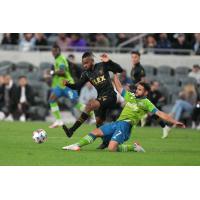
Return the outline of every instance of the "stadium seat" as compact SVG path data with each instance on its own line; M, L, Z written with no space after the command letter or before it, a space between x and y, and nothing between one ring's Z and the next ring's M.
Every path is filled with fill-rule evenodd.
M181 78L185 78L187 75L188 77L188 75L190 68L189 68L185 66L179 66L181 67L177 67L175 70L175 74L176 78L181 79Z
M191 77L186 77L180 80L181 84L181 86L182 86L189 84L195 84L193 85L197 86L197 80L195 78Z
M145 69L146 76L155 76L157 71L155 66L149 65L144 65L144 69Z
M7 66L10 67L14 65L14 63L9 61L1 61L0 64L0 68L3 67Z
M157 76L164 77L169 76L173 76L174 75L174 71L171 67L166 65L161 65L163 66L159 66L157 69Z
M32 71L33 71L35 67L34 66L32 63L21 61L23 62L18 62L16 65L16 69L19 70L21 70L25 72Z
M39 66L40 69L43 70L48 69L52 67L52 63L48 62L41 62Z

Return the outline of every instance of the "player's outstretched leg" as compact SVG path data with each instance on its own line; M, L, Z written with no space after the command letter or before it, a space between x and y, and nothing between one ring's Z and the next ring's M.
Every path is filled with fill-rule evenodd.
M89 113L95 109L97 109L101 106L100 105L99 101L95 100L90 100L88 104L87 104L84 112L82 112L81 116L77 120L72 127L68 129L64 124L63 129L68 137L70 136L71 137L76 130L88 119L90 115Z
M79 118L72 127L68 129L66 125L63 125L62 127L68 138L69 137L70 139L70 136L71 138L76 129L78 129L84 122L85 121L89 118L89 115L87 113L83 112L82 112L81 116Z
M65 150L76 150L74 151L80 150L81 147L85 146L94 142L97 137L102 137L103 135L102 131L100 129L96 129L81 139L76 143L68 146L63 147L62 149Z
M126 144L119 145L117 151L122 152L134 151L135 152L145 152L144 148L139 144L135 142L131 145L124 145Z
M91 133L87 135L81 139L76 143L68 146L62 147L63 150L69 150L76 151L80 150L81 147L85 146L94 142L96 138L97 137L93 134Z
M119 142L116 141L111 139L111 141L109 143L108 150L114 152L118 151L119 152L127 152L131 151L136 152L145 152L145 151L140 144L139 144L135 142L131 145L127 145L123 144L119 145Z

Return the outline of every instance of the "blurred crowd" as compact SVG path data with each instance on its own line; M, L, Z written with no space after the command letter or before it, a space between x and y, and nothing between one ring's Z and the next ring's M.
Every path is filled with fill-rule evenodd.
M11 48L10 45L17 45L21 51L25 51L36 50L42 51L49 50L49 47L56 43L59 45L62 51L71 51L69 50L83 51L87 47L97 47L99 48L116 47L126 41L135 36L140 34L122 33L66 33L51 34L49 33L4 33L1 42L4 48ZM130 42L122 47L136 49L144 49L144 53L148 51L159 54L169 54L171 49L178 49L186 51L175 52L174 54L187 55L191 52L185 50L192 50L196 55L200 55L200 33L160 33L156 34L148 34L140 41L134 42ZM122 50L119 52L127 52L126 50Z
M41 65L40 68L36 67L37 68L25 72L25 74L19 76L16 80L15 74L19 74L19 71L10 71L8 74L0 75L0 119L9 120L18 120L22 121L31 120L44 120L49 113L48 100L51 83L51 74L50 76L51 65ZM200 129L200 85L200 66L196 63L191 70L187 70L186 74L182 74L184 78L178 76L178 71L176 72L177 76L173 75L170 80L178 80L182 79L181 88L177 85L173 85L169 88L169 83L163 84L162 76L158 74L151 79L148 73L148 67L144 66L145 72L138 77L142 78L151 84L151 92L148 97L155 105L159 109L169 113L177 120L185 121L186 124L195 128ZM140 63L140 57L136 56L137 59L133 58L131 63L132 69L130 75L124 70L120 75L120 80L124 88L128 90L133 90L132 86L134 86L136 82L141 81L136 79L138 76L138 72L137 68ZM95 98L97 95L96 91L92 85L88 82L79 92L79 102L86 104L91 98ZM67 58L72 75L76 81L80 78L82 71L81 65L77 62L75 57L73 54L69 54ZM118 93L118 102L114 108L110 109L107 120L108 121L116 120L124 104L123 97L122 99ZM144 120L140 123L143 125L156 125L157 122L150 116L146 116ZM69 110L70 106L68 103L66 98L60 99L61 110ZM175 95L175 99L170 99L170 94ZM183 82L188 78L189 82ZM47 87L42 87L44 83ZM18 67L14 70L20 70ZM40 78L35 81L34 78ZM33 74L35 76L28 76ZM167 76L165 72L164 76Z

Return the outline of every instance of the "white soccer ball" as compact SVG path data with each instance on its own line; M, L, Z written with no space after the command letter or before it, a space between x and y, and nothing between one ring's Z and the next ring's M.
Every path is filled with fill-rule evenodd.
M32 139L33 137L34 142L39 143L37 144L45 143L43 142L47 141L47 135L46 131L42 129L39 129L33 132L33 134Z

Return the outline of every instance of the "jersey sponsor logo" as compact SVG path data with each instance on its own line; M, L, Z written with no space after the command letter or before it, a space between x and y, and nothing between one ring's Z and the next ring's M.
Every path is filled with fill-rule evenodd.
M105 81L106 81L105 76L103 75L98 77L97 78L92 80L92 83L95 85L97 85Z
M139 109L136 103L129 103L129 101L126 105L134 111L138 111Z
M106 101L107 100L107 96L103 96L98 98L100 101Z

